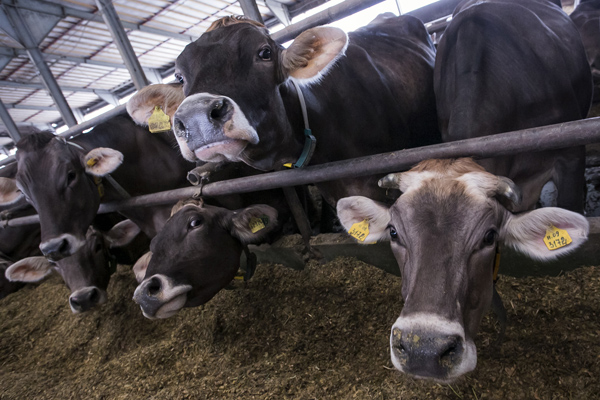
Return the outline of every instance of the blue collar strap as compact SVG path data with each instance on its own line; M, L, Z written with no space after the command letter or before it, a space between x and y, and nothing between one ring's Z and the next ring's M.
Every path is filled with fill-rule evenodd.
M305 141L303 150L297 162L293 164L293 168L301 168L308 164L313 155L314 151L316 147L316 139L313 135L309 125L306 105L303 94L297 82L293 79L290 79L295 86L300 103L305 127L304 131Z

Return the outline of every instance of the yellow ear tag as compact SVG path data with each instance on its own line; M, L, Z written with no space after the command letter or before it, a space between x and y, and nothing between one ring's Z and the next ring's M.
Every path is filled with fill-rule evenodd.
M169 116L164 113L160 106L155 106L152 115L149 117L148 122L149 130L151 133L155 133L167 131L171 129L170 119Z
M546 232L544 238L544 242L549 250L555 250L569 245L572 241L567 231L562 229L556 228L555 226L551 226Z
M87 166L92 167L97 164L98 160L97 158L93 157L91 158L86 161Z
M249 226L251 230L252 233L255 233L265 228L265 224L261 218L253 217L252 217L249 222Z
M364 242L366 238L369 234L369 225L367 220L366 219L362 221L354 224L353 224L348 232L350 236L351 236L358 240L359 241Z
M292 163L286 163L282 165L287 168L292 168L293 164L292 166Z

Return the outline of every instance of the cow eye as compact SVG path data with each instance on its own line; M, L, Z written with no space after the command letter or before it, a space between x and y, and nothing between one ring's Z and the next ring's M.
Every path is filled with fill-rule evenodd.
M391 226L389 228L390 237L392 241L397 241L398 239L398 234L395 228Z
M495 229L489 229L484 236L483 240L483 244L486 246L490 246L496 243L497 233Z
M181 74L177 73L174 75L176 80L181 84L184 84L184 80Z
M263 60L267 61L271 60L271 49L268 47L264 47L259 51L258 56Z
M76 179L77 175L75 171L68 171L67 176L67 185L69 185Z
M202 220L199 218L195 217L189 221L188 226L191 230L192 229L200 227L202 224Z

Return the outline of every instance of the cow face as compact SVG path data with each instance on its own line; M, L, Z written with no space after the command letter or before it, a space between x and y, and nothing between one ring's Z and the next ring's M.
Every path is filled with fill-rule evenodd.
M232 23L223 23L221 27L205 33L196 41L186 47L176 61L176 76L182 83L186 98L179 107L174 116L174 131L184 157L191 161L201 160L209 162L230 161L242 161L255 168L263 170L272 169L275 161L279 162L281 151L288 151L282 143L290 143L291 127L286 115L286 109L279 90L290 90L281 87L290 77L306 84L318 80L344 51L347 45L347 34L336 28L321 27L310 29L299 36L288 49L284 49L269 37L266 28L249 22L231 18Z
M168 318L184 307L194 307L205 303L231 282L239 268L241 251L244 244L261 242L276 225L277 210L265 205L257 205L236 211L230 211L222 208L206 206L194 201L190 201L174 206L176 211L156 237L151 242L151 253L139 260L134 267L134 271L141 282L134 293L134 301L139 304L146 318Z
M54 270L58 272L71 292L69 299L69 304L73 313L79 313L87 311L106 302L107 298L106 291L110 277L117 267L115 257L110 254L109 248L120 247L124 246L131 242L140 231L138 227L127 219L114 226L108 233L104 234L92 227L88 229L84 243L73 255L56 262L50 262L44 257L29 257L12 264L6 271L6 276L9 281L16 282L39 282Z
M487 173L470 159L455 160L433 160L422 163L409 172L389 175L380 181L380 186L399 188L403 193L391 208L363 197L352 197L341 199L337 207L341 222L348 230L357 222L367 220L370 230L365 242L383 239L389 240L402 275L402 294L404 305L400 316L392 327L390 341L392 362L397 369L413 376L449 382L476 367L476 348L473 340L485 311L490 307L493 290L493 263L497 244L502 243L539 260L547 260L574 249L587 239L588 223L581 215L558 208L546 208L515 215L502 205L519 200L518 190L510 180ZM552 226L567 231L573 242L567 246L552 250L547 249L543 240L547 229Z
M95 180L115 170L122 163L122 154L115 150L104 148L97 148L87 152L74 144L56 139L51 133L42 133L24 137L18 144L17 158L18 162L17 184L19 188L39 213L42 239L40 249L44 255L55 261L75 253L85 242L86 232L97 212L100 201L100 189Z

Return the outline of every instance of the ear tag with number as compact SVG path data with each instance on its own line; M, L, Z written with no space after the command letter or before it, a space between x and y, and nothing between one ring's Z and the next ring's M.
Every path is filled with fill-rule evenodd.
M149 130L151 133L155 133L167 131L171 129L170 119L169 116L164 113L160 106L155 106L152 115L149 117L148 122Z
M546 232L543 240L549 250L555 250L566 246L573 242L566 230L560 229L552 225Z
M249 222L249 226L251 230L252 233L255 233L265 228L268 223L268 217L266 224L265 222L262 218L254 217L252 217Z
M93 157L89 159L88 159L86 163L88 167L92 167L97 164L98 160L97 158Z
M351 236L358 240L359 241L364 242L366 238L369 234L369 225L367 220L366 219L362 221L352 225L348 232L350 236Z

